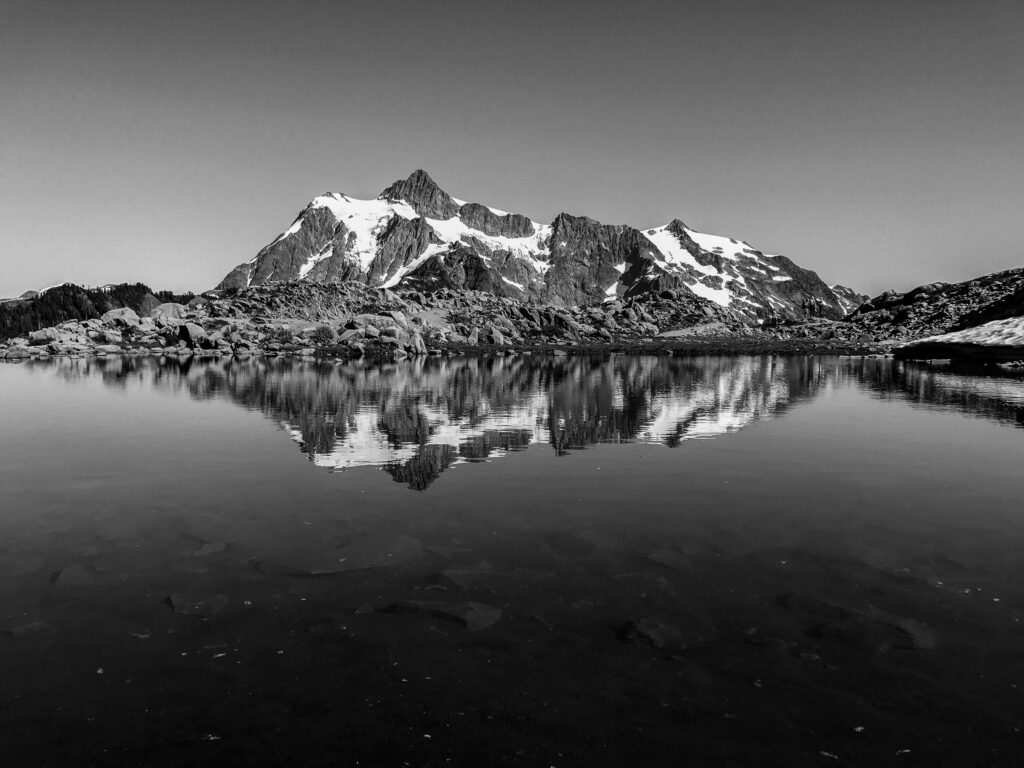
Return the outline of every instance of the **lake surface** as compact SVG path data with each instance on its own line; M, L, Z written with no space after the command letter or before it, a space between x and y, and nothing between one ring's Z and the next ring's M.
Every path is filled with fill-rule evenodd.
M1024 751L1024 377L878 360L799 357L514 357L429 359L389 365L313 363L294 360L162 362L153 358L66 359L0 365L0 765L307 765L420 766L1021 765Z

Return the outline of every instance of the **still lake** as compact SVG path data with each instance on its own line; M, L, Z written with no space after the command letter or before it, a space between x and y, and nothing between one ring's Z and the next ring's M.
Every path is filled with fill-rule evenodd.
M1024 752L1024 375L875 360L805 357L508 357L442 358L378 365L269 360L61 359L0 366L0 765L307 765L420 766L1021 765Z

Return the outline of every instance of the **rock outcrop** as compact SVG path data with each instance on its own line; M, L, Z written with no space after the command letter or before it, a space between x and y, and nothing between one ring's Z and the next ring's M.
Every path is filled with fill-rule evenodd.
M1024 314L1024 267L983 276L959 283L950 284L938 282L919 286L904 293L889 291L871 299L857 308L848 318L851 323L873 337L906 341L968 328L989 321Z

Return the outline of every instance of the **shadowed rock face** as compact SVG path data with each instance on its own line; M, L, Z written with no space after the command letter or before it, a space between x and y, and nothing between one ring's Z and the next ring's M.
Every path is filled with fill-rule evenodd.
M656 268L650 245L636 229L623 226L604 225L592 219L560 213L553 222L550 248L552 265L545 276L548 289L554 302L570 306L588 303L594 287L613 286L618 282L620 272L617 266L628 270L634 287L642 285L648 278L648 273ZM606 295L607 289L599 292Z
M371 284L384 283L417 258L433 242L439 242L432 230L423 218L408 220L398 217L390 220L380 239L380 246L376 255L370 265L368 279Z
M376 200L358 200L331 192L313 200L287 230L249 262L232 270L217 287L223 291L298 279L321 283L356 281L372 286L410 285L424 291L467 288L566 307L591 305L618 298L673 290L688 304L712 304L747 322L843 317L859 297L848 289L833 290L813 272L799 267L784 257L765 254L742 241L698 233L677 219L663 227L644 230L562 213L548 226L520 214L501 212L478 203L456 201L421 170L387 187Z
M839 299L847 313L855 311L860 305L869 300L867 295L861 294L848 287L841 285L832 285L831 289Z
M511 213L499 216L487 207L477 203L466 203L459 210L459 219L470 228L495 237L524 238L533 234L533 224L528 217L518 214Z

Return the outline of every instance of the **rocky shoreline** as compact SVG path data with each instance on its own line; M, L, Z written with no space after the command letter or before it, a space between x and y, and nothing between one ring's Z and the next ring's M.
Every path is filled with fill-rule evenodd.
M752 328L722 313L678 303L670 290L644 299L607 302L602 305L570 309L525 302L478 292L444 291L429 293L368 288L358 283L327 285L295 283L249 289L232 295L207 294L186 304L162 303L143 316L128 308L113 309L98 318L69 321L0 343L0 359L13 360L54 356L98 356L120 354L155 354L173 356L301 356L310 357L396 359L428 355L536 353L585 354L609 352L651 354L882 354L890 347L847 323L825 320L773 328Z

